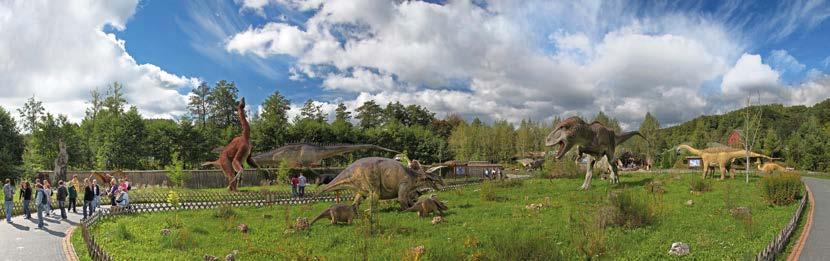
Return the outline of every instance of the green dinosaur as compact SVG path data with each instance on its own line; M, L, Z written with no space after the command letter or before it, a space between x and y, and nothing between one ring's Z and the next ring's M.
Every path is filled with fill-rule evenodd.
M555 126L553 131L546 138L545 143L548 148L559 144L559 149L555 156L556 159L560 159L574 146L578 146L577 151L577 158L581 158L584 153L594 157L588 157L587 171L585 179L580 189L587 190L590 186L592 174L592 167L595 159L601 159L604 155L611 162L616 162L615 151L617 146L635 135L642 136L639 132L635 131L622 133L618 135L611 129L598 122L588 124L578 117L571 117L564 120ZM619 183L618 168L615 164L611 164L611 169L610 180L613 185Z
M355 191L354 206L358 206L363 198L373 194L377 196L379 200L397 199L403 211L411 206L419 194L418 188L431 187L437 190L436 184L444 185L443 181L439 176L431 174L436 168L425 171L417 170L407 167L393 159L377 157L369 157L357 160L345 169L325 187L319 190L318 194L338 190L350 189ZM417 161L413 161L413 165L417 165Z
M346 153L362 150L378 150L396 153L400 152L374 145L368 144L349 144L324 146L305 143L299 143L295 144L288 144L273 150L253 156L253 161L262 166L278 166L281 161L286 161L292 168L303 167L311 167L312 165L319 164L321 160Z

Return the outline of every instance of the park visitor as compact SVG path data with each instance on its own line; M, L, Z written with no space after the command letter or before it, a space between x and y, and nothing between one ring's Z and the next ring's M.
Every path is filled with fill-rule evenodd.
M295 175L294 175L290 178L290 182L292 187L292 197L297 197L298 195L298 188L299 180L297 176Z
M118 186L117 179L114 178L110 180L110 187L107 193L110 199L110 205L112 206L116 206L116 199L119 188Z
M51 184L48 180L44 180L43 187L43 189L45 193L46 199L46 203L45 207L46 215L47 217L51 216L52 212L51 203L52 203L51 198L52 195Z
M78 186L76 185L77 177L75 177L77 176L73 177L73 181L70 182L68 189L68 199L69 197L68 209L71 209L73 213L77 213L76 207L77 195L77 190Z
M126 191L132 190L131 189L131 183L130 183L127 175L125 174L123 181L123 183L124 183L126 187Z
M36 192L35 201L37 210L38 222L38 228L40 229L44 229L43 214L47 200L43 186L39 181L36 185Z
M301 173L300 174L298 179L299 185L299 189L300 197L304 197L305 188L307 184L307 180L305 176Z
M57 190L57 196L58 206L60 210L60 214L62 219L67 219L67 216L65 208L66 200L68 193L67 189L66 189L64 181L60 180L62 181L59 181L59 186Z
M129 190L129 186L127 181L126 178L124 178L120 180L119 186L118 188L123 191L125 191Z
M128 190L123 190L119 189L118 194L116 201L119 207L123 208L127 208L129 204L129 201Z
M92 184L89 180L90 179L84 179L84 194L82 210L83 214L83 218L86 219L87 217L92 215L93 211L94 190Z
M7 223L11 223L11 218L13 209L13 205L14 189L11 185L11 180L7 178L5 181L3 188L4 192L4 202L6 218Z
M93 198L92 203L92 211L96 211L98 209L100 202L100 197L101 193L100 188L97 183L97 179L93 178L92 181Z
M25 219L30 219L31 215L29 207L32 197L32 191L30 183L28 181L24 181L21 188L20 193L20 199L22 200L23 206L23 214Z

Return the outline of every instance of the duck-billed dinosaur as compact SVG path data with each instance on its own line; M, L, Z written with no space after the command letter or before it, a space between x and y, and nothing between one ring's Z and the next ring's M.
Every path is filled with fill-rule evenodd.
M237 105L237 113L241 124L242 130L241 134L233 138L228 145L224 147L218 160L203 163L202 166L213 165L221 168L229 183L228 188L231 191L236 191L238 183L244 170L243 166L243 162L247 162L249 166L259 168L258 164L251 159L250 129L244 110L245 106L244 96Z
M379 150L388 152L399 153L399 152L376 145L366 144L350 144L323 146L305 143L299 143L295 144L288 144L273 150L253 156L253 161L262 166L278 166L281 161L286 161L290 167L310 167L319 163L324 159L351 152L363 150Z
M555 156L556 159L561 159L565 154L569 150L574 146L578 146L577 158L581 158L581 154L587 154L593 156L588 158L587 170L585 179L580 189L587 190L590 185L592 173L591 169L595 159L602 159L603 156L607 157L609 162L616 162L615 152L616 146L636 135L642 136L639 132L635 131L622 133L618 135L611 129L598 122L588 124L579 117L570 117L557 124L552 132L546 137L545 143L548 148L559 144L559 149ZM620 183L617 174L618 168L615 164L611 164L611 170L610 180L612 184Z
M720 180L723 180L727 171L727 165L732 163L734 159L747 156L747 153L751 157L762 157L770 159L770 157L752 152L748 152L746 150L736 149L729 147L723 147L707 148L702 150L696 149L686 144L682 144L677 147L677 151L686 150L702 158L702 166L703 172L702 177L705 178L709 172L709 165L718 164L721 174ZM730 177L734 179L734 172L730 170Z

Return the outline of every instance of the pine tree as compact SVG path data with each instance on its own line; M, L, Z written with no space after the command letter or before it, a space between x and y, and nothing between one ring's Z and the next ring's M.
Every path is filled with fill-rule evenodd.
M370 100L365 102L359 107L354 111L357 113L356 117L360 122L360 127L365 129L380 126L383 122L383 110L380 106L376 104L374 100Z
M209 86L206 82L202 82L200 85L192 90L193 95L191 95L188 105L188 109L202 129L204 129L207 123L209 110L209 104L208 99L211 93L211 90Z

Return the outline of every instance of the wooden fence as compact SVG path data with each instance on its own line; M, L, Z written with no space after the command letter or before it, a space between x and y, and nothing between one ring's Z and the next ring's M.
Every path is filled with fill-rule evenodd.
M756 260L775 260L777 255L783 250L796 227L801 216L808 201L809 194L804 192L804 195L801 199L798 208L787 224L777 236L773 238L769 245L765 248L756 256Z
M174 206L166 202L167 195L160 193L149 193L139 196L135 200L149 203L133 204L127 209L116 208L112 209L100 209L87 219L81 221L80 226L83 239L91 259L97 261L110 261L115 259L102 248L91 233L90 229L100 221L110 219L122 215L129 214L181 210L191 210L215 208L223 205L240 206L294 205L336 201L333 192L315 196L302 198L295 197L285 192L267 192L233 193L224 192L208 193L195 192L179 194L180 198L180 206ZM459 189L480 183L478 179L451 181L441 188L442 191ZM347 201L354 199L351 194L346 193L340 200Z

